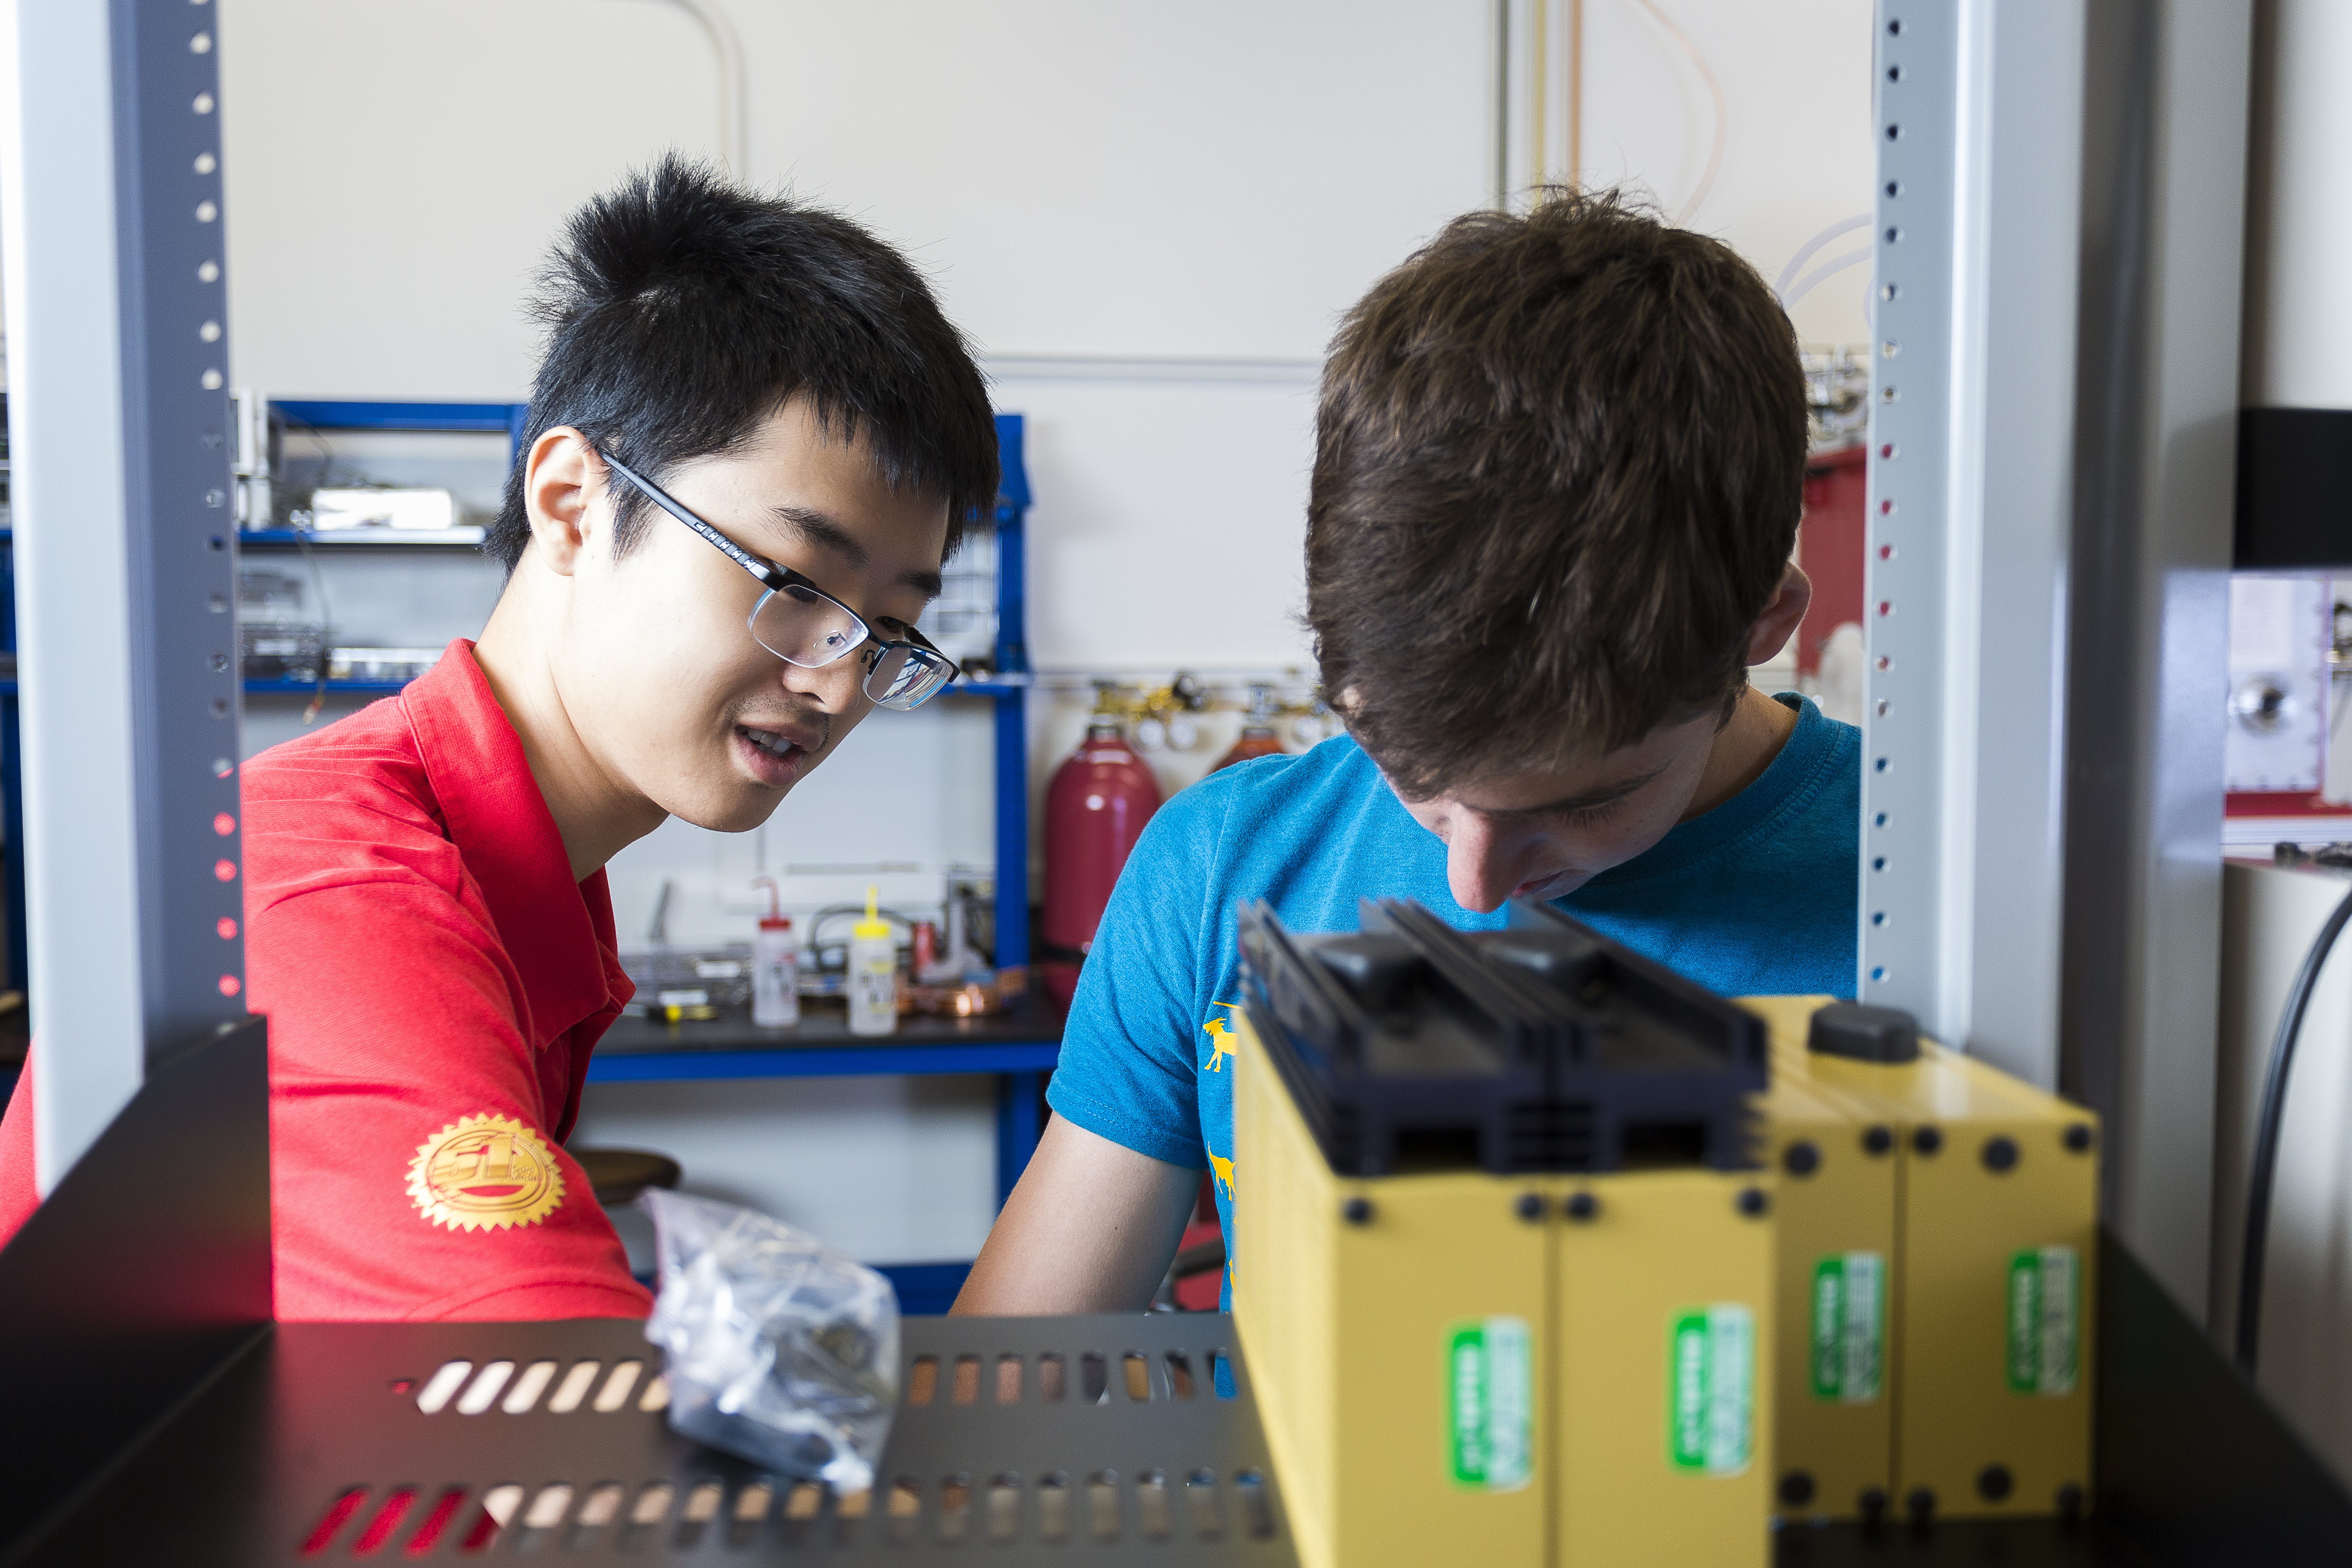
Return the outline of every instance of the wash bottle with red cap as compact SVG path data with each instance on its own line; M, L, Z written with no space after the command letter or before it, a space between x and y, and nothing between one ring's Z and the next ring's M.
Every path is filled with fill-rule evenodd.
M774 877L757 878L752 885L768 889L770 912L760 919L758 933L752 945L752 1022L762 1028L796 1026L800 1018L796 947L792 933L791 921L781 914L779 887Z

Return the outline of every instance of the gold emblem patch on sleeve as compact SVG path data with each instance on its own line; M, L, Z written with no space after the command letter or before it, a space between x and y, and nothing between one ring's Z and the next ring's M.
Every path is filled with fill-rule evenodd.
M410 1168L409 1194L429 1222L454 1229L504 1228L538 1223L561 1205L565 1186L557 1161L537 1131L513 1118L494 1114L471 1115L447 1125L419 1147Z

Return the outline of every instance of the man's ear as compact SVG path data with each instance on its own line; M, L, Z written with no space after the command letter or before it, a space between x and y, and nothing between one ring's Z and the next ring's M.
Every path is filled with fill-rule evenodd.
M1811 582L1793 562L1787 566L1771 599L1753 625L1745 662L1751 667L1764 664L1778 655L1797 630L1811 604L1812 593Z
M595 504L605 498L605 468L585 437L574 427L560 426L546 431L534 441L526 459L522 496L531 534L530 555L539 564L563 576L572 574L582 555L610 516L608 507Z

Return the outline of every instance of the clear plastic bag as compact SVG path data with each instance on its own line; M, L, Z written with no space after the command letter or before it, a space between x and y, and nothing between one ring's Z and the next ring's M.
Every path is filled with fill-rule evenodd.
M884 1276L824 1247L816 1239L751 1209L651 1188L638 1199L657 1225L661 1289L646 1335L667 1353L670 1425L680 1434L785 1474L819 1479L841 1493L869 1489L896 1409L899 1348L898 1314L894 1290Z

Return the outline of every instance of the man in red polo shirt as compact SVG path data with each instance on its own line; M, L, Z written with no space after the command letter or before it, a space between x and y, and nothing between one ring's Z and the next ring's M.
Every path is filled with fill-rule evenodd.
M618 964L604 862L673 815L721 832L754 828L873 707L912 708L955 673L915 628L964 521L993 499L997 463L990 404L963 342L904 257L843 217L733 189L671 160L575 215L537 308L550 333L526 431L488 545L511 574L488 627L395 698L253 759L243 770L249 998L270 1021L275 1310L283 1321L643 1316L651 1306L578 1165L564 1152L593 1047L632 992ZM0 1237L32 1209L30 1094L21 1082L0 1131Z

